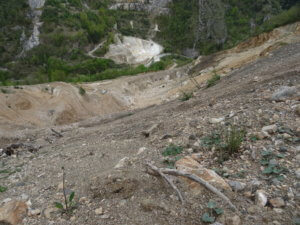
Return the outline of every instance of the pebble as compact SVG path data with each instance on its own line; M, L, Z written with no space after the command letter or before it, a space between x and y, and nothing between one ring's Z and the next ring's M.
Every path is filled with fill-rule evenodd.
M228 181L228 183L233 190L233 191L237 191L236 192L244 190L246 186L246 184L238 181Z
M282 152L287 152L288 151L287 147L283 146L280 146L279 151Z
M225 118L223 117L219 117L221 118L211 118L210 117L209 122L213 124L219 123L225 120Z
M29 198L30 197L26 194L22 194L21 196L21 200L27 201Z
M119 169L125 167L125 165L129 164L129 157L125 157L123 158L122 158L114 168L117 169Z
M267 203L267 197L264 191L262 190L257 190L256 193L256 204L259 206L264 207Z
M102 215L100 218L103 219L109 219L111 217L107 214Z
M286 205L285 204L285 203L283 199L279 197L277 198L270 199L270 201L269 201L271 205L275 208L280 208Z
M35 209L33 210L29 210L28 215L31 216L36 216L41 214L41 210L39 209Z
M272 125L266 126L262 128L262 132L266 132L270 134L272 134L276 132L277 130L278 129L276 124L274 124Z
M142 154L146 149L146 147L142 147L138 150L137 155L138 155Z
M102 215L103 213L103 209L101 206L99 209L98 207L95 211L95 214L98 215Z

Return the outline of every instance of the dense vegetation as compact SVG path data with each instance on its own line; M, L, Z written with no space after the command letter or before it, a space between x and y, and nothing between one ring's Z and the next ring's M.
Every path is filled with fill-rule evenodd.
M213 35L201 39L198 31L199 27L198 19L199 15L199 9L197 0L184 1L180 0L173 0L173 3L170 4L171 14L160 16L157 20L162 31L159 35L158 39L166 46L168 51L180 53L186 48L195 48L202 54L209 54L219 50L229 48L245 40L251 36L256 35L262 32L269 31L276 27L300 20L300 4L295 0L272 0L268 1L260 0L214 0L214 2L224 5L218 9L214 9L216 15L206 15L210 17L224 14L224 18L226 26L213 31ZM224 29L224 35L228 37L225 42L221 44L214 40L212 36ZM215 22L213 17L210 23L212 24Z
M158 22L160 30L156 40L162 44L167 52L177 53L181 54L184 49L189 48L198 50L202 54L208 54L218 50L231 47L251 36L300 19L300 5L294 0L272 0L268 1L260 0L213 0L209 2L215 2L220 15L224 17L226 26L220 29L214 28L214 34L209 37L202 39L199 34L199 17L198 0L174 0L170 7L170 15L159 16L154 22L152 17L145 12L114 10L108 10L108 0L97 1L91 0L47 0L45 4L41 18L43 25L40 29L40 45L27 52L26 57L20 58L18 56L22 49L20 38L23 34L28 38L32 30L32 23L29 14L29 7L26 0L12 0L8 1L0 0L0 85L28 84L57 81L82 82L109 79L124 75L131 75L143 72L160 70L166 68L175 62L180 65L190 62L185 58L171 56L165 57L162 62L156 63L149 68L142 66L134 68L127 65L117 65L110 60L100 58L96 59L87 56L87 51L103 40L107 40L102 48L95 52L95 56L102 56L107 52L109 44L113 43L116 30L124 35L146 38L151 34L151 23ZM221 36L226 32L226 42L218 44L212 36L217 35ZM3 71L2 67L8 69Z

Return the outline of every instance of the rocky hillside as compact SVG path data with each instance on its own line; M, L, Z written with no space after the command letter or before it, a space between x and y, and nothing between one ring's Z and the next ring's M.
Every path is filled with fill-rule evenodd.
M299 224L300 178L299 164L300 154L300 104L300 47L299 40L295 43L266 46L272 42L272 37L285 31L279 29L244 43L222 55L216 55L201 59L192 70L198 85L193 94L182 98L127 113L120 113L96 117L67 125L38 128L16 126L14 131L4 130L5 135L0 135L0 223L14 225L44 225L48 224L67 225L80 225L105 224L109 225L138 224L203 225L207 224L238 225L295 225ZM286 27L287 33L281 37L293 40L299 39L299 24ZM225 76L206 80L206 73L214 65L222 71L228 71ZM175 172L188 173L202 179L201 185L181 177L175 176ZM149 73L132 78L143 80L149 79ZM25 93L37 87L28 87L24 90L15 90ZM160 175L153 170L153 165L164 169L159 171ZM236 62L225 68L227 62ZM35 105L40 101L33 96L31 100L36 100ZM249 58L257 58L253 62L249 63ZM136 91L133 85L128 91ZM295 36L286 35L295 31ZM139 88L146 89L146 83ZM271 40L264 43L258 40ZM159 77L152 74L154 80ZM135 85L133 80L127 83ZM170 183L165 182L166 177Z
M168 68L174 64L182 65L190 61L185 58L177 56L183 54L190 57L207 54L231 47L252 36L262 32L271 30L275 27L299 20L299 6L296 1L288 0L254 1L212 0L214 1L198 0L187 1L179 0L138 0L134 1L122 0L111 1L105 0L92 1L88 0L81 1L77 0L14 0L0 2L0 19L1 23L0 44L0 81L2 85L11 85L41 83L56 81L78 82L108 79L123 75L136 74L141 72L162 70ZM116 34L126 36L132 36L145 39L152 39L162 45L166 53L174 53L178 55L162 58L162 62L154 65L149 69L144 67L134 70L127 65L117 63L104 57L108 50L110 45L114 43Z

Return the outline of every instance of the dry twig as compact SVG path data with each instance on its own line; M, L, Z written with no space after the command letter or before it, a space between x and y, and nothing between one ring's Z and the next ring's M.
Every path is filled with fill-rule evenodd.
M165 177L166 175L164 174L169 174L169 175L186 177L196 182L201 184L224 200L226 202L227 202L230 207L234 210L238 211L236 207L232 204L228 197L226 196L222 193L216 188L204 180L197 176L189 173L184 172L174 169L158 168L155 166L149 163L147 163L147 167L148 165L151 169L152 170L156 172L164 178L166 179ZM170 184L168 178L168 183L173 187L171 188L175 189L177 193L181 194L177 188L176 187L174 188L174 183Z

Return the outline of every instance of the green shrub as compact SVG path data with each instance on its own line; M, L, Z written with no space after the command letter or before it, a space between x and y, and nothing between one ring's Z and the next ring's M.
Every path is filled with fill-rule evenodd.
M79 94L83 96L87 93L86 92L84 88L83 87L79 87Z
M174 156L179 154L182 153L183 149L183 147L173 144L170 144L167 148L166 147L162 153L163 156Z
M207 81L207 88L211 87L215 85L216 85L217 82L221 79L220 75L219 75L215 73L214 73L212 77Z
M184 92L183 90L182 95L180 98L181 101L186 101L193 97L193 92Z
M210 148L214 147L217 151L215 153L218 159L218 162L222 163L223 162L227 160L233 155L237 153L238 153L243 142L246 134L246 132L243 128L239 128L235 126L231 126L228 128L218 128L213 132L209 135L201 139L201 143L203 147L207 147Z

